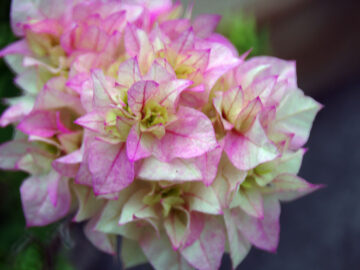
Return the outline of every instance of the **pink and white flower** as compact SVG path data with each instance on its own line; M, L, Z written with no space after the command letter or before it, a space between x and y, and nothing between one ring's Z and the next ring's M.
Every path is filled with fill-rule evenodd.
M0 52L17 76L15 82L23 91L22 96L9 100L9 107L0 118L1 127L12 123L18 129L14 140L0 146L0 169L22 170L30 174L20 189L27 226L43 226L71 215L74 222L86 221L85 234L92 243L105 253L116 254L117 235L122 236L122 257L126 268L150 261L155 269L190 269L213 270L219 269L224 251L229 252L234 268L243 260L252 246L272 252L276 250L279 239L280 202L293 200L319 189L321 185L313 185L297 176L305 151L303 147L308 139L312 123L321 105L303 93L297 86L295 63L270 57L240 58L231 42L214 31L220 19L218 15L203 15L191 20L191 8L181 18L182 6L169 0L64 0L13 0L11 13L13 31L20 39Z

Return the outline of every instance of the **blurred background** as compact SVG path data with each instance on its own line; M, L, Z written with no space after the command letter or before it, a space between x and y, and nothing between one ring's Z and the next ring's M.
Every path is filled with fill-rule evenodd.
M327 184L326 188L300 200L282 205L280 246L276 255L266 253L253 248L248 256L240 266L240 270L264 269L269 270L301 270L305 269L348 270L359 269L360 259L360 138L360 1L302 0L196 0L193 13L219 13L223 15L223 20L218 30L231 39L242 53L252 48L252 55L265 54L297 61L298 83L305 93L313 97L326 106L317 117L307 146L309 150L305 157L300 175L311 182ZM33 270L43 269L88 270L113 270L122 268L114 258L101 253L91 246L84 237L80 226L68 222L57 224L44 228L26 229L21 207L18 189L25 174L0 171L0 269ZM0 0L0 48L14 40L9 25L9 0ZM20 92L13 84L13 76L1 59L0 66L0 98L15 96ZM11 139L12 129L9 127L0 130L0 142ZM225 255L221 270L231 269L230 259ZM152 269L148 264L134 269ZM6 107L0 104L0 112ZM190 1L182 1L186 5Z

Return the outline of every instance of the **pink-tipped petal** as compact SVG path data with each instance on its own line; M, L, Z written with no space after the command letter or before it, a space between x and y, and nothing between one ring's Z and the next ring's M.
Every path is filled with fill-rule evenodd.
M94 132L101 134L105 134L105 124L106 112L104 111L94 111L84 115L76 120L75 122L76 124L81 126Z
M82 160L82 154L80 150L78 150L70 154L57 159L52 163L52 167L60 174L67 177L76 177L77 171L78 173L79 166Z
M176 212L170 212L169 216L164 220L164 227L167 234L168 235L174 250L177 250L185 243L186 239L186 235L188 231L190 223L189 218L190 220L189 214L186 210L182 211L183 210L180 210Z
M58 127L56 117L56 111L35 111L23 119L20 123L17 128L24 133L37 136L48 138L54 136L58 131Z
M142 144L143 136L147 135L142 133L141 132L137 127L135 124L131 129L127 139L126 144L127 155L130 161L136 161L150 156L151 152Z
M271 252L275 252L277 248L279 240L279 236L280 228L279 224L280 208L279 200L275 197L264 197L264 215L263 219L258 219L248 215L242 211L237 209L233 210L232 213L238 228L249 241L258 248L266 250Z
M201 38L206 38L212 34L215 30L217 26L221 19L220 15L205 14L197 17L196 18L193 24L195 35Z
M218 169L218 166L222 155L223 149L223 142L221 142L219 146L213 150L205 153L205 154L197 158L195 158L195 163L202 173L202 179L203 183L207 186L209 186L212 184L216 177Z
M291 143L291 148L296 149L304 145L308 139L311 127L314 119L316 115L322 106L310 97L306 97L301 90L295 90L288 93L284 98L280 104L277 109L277 113L276 118L274 125L274 129L283 133L292 133L295 135Z
M185 80L171 80L173 81L166 82L159 85L159 89L157 94L154 98L159 102L159 104L163 106L172 112L176 111L177 106L180 94L189 87L192 83L191 81Z
M11 44L0 51L0 57L3 57L7 55L17 54L24 55L29 55L30 53L30 51L27 43L25 39L22 39Z
M157 59L151 66L149 71L144 77L145 80L151 80L155 81L159 83L168 81L176 79L176 75L169 63L164 59Z
M92 72L92 78L94 90L93 101L94 106L97 107L107 107L111 105L113 103L108 89L110 88L110 87L109 83L102 70L96 70Z
M195 268L201 270L216 270L220 268L221 261L225 247L225 242L226 238L223 226L215 217L209 217L206 221L204 230L197 241L196 241L190 246L182 250L181 253L186 260Z
M125 86L129 88L136 82L141 80L142 78L140 71L139 65L137 59L138 58L132 58L122 63L119 67L117 81L120 84Z
M179 119L166 127L166 134L162 139L158 141L153 150L153 154L162 160L167 160L169 161L176 157L181 158L191 158L203 155L205 153L214 149L218 145L216 141L215 134L210 120L202 113L194 109L184 107L180 107L177 116Z
M234 131L229 132L226 136L225 141L225 147L224 149L234 166L241 170L248 170L253 168L262 163L270 161L274 159L278 156L278 152L276 146L267 138L265 133L259 122L257 120L247 133L243 135L238 133Z
M26 116L31 113L32 110L34 105L34 100L32 97L26 96L22 96L24 97L16 98L16 102L4 111L0 118L0 126L4 127L10 124L12 124L21 121Z
M184 52L185 52L190 49L193 49L195 38L194 32L192 28L189 28L188 30L182 33L176 41L172 44L172 48L177 54L181 54Z
M147 101L154 96L157 92L158 85L156 82L152 81L141 81L134 83L128 91L128 103L130 108L132 112L136 114L141 113Z
M27 226L43 226L58 220L66 215L69 211L71 200L71 196L68 185L68 179L65 179L55 172L52 172L47 175L29 177L25 180L20 189L23 208L25 214Z
M309 183L303 179L295 175L287 173L283 173L285 174L278 175L271 183L270 187L265 188L265 192L269 194L274 194L282 201L291 201L300 198L317 190L323 187L322 185L317 185Z

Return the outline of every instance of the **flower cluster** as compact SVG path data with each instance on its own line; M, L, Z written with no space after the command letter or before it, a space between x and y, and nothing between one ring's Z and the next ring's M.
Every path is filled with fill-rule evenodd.
M22 170L31 174L20 187L22 204L28 226L43 226L70 215L74 222L86 221L85 234L93 244L105 252L116 253L118 235L122 236L121 253L126 268L149 261L155 269L187 269L218 270L224 252L230 253L234 269L243 260L252 245L271 252L277 249L279 234L280 201L292 200L320 188L296 176L299 170L312 123L321 106L297 88L295 63L269 57L256 57L246 60L246 55L240 56L228 40L214 31L220 18L215 15L203 15L191 20L191 10L183 11L180 4L173 4L171 0L38 0L12 0L12 29L20 39L0 52L17 76L15 82L23 91L23 96L8 100L9 107L0 118L0 126L17 125L15 139L0 146L0 168L12 170Z

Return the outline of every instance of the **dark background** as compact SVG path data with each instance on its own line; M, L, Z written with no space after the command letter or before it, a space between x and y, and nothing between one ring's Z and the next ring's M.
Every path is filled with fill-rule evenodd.
M307 147L309 148L304 160L300 175L312 183L326 183L327 187L309 196L282 206L280 246L276 255L253 249L240 266L239 270L353 270L360 269L360 75L360 1L289 0L265 1L196 0L194 13L222 13L226 22L237 17L252 14L256 17L260 40L256 52L264 51L281 58L297 60L299 86L325 106L316 119ZM85 240L79 225L70 225L64 230L57 226L36 230L25 230L19 199L18 188L25 175L17 173L0 172L0 269L45 269L50 265L56 265L56 269L111 270L121 268L112 257L100 253ZM15 96L19 92L12 84L12 75L1 61L0 66L0 97ZM9 1L1 0L0 47L12 40L8 24ZM0 138L3 142L11 138L11 128L0 129ZM231 269L229 257L224 256L222 269ZM60 230L65 243L65 247L54 234ZM23 262L31 260L32 267L24 266ZM268 44L263 46L264 36L269 38ZM152 269L149 265L133 269ZM34 258L47 262L38 265ZM54 251L57 255L52 255L43 250Z

